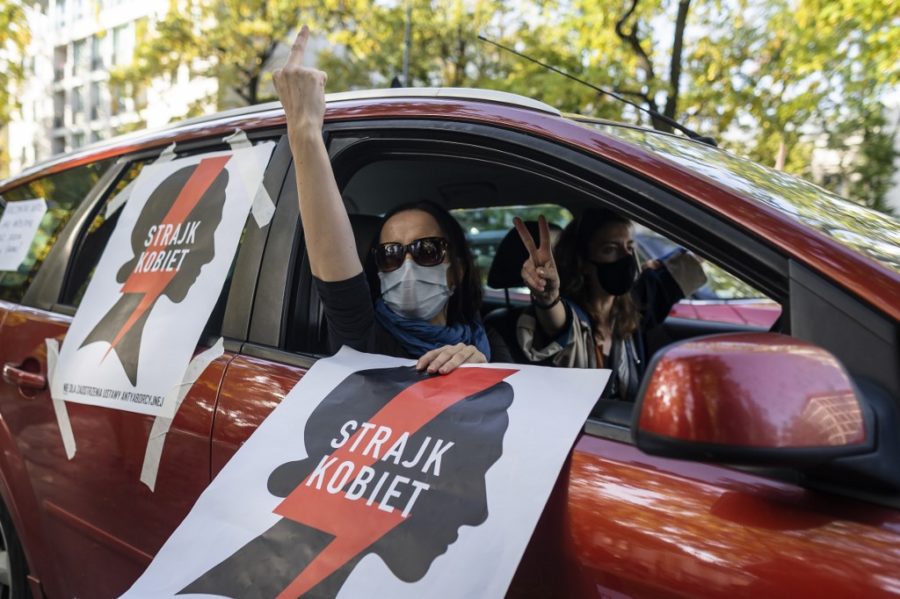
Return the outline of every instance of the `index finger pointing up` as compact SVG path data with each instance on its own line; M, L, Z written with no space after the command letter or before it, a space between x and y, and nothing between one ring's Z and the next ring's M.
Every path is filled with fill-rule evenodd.
M302 66L303 64L307 42L309 37L309 28L305 25L303 25L294 41L288 58L286 62L285 66Z

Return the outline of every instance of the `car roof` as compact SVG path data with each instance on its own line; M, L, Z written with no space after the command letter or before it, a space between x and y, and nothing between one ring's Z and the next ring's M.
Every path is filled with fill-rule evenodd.
M795 215L755 196L752 189L734 187L724 166L712 164L702 172L693 164L673 158L672 145L690 154L735 157L724 151L686 138L623 124L578 117L569 119L547 104L505 92L459 88L398 88L327 94L326 122L390 119L456 120L491 125L543 137L594 155L682 195L709 210L718 213L852 291L896 320L900 320L900 273L803 221ZM283 128L285 119L278 101L191 119L153 130L145 130L102 142L31 167L14 178L0 182L0 192L34 178L93 161L185 141L228 135L238 128L248 131ZM783 173L778 176L802 181Z

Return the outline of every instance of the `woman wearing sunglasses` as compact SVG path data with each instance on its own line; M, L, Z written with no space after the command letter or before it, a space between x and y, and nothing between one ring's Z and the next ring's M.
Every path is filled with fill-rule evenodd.
M296 38L285 66L274 73L275 86L284 107L289 140L295 164L301 216L311 269L327 315L332 350L346 344L361 351L418 358L417 369L444 374L463 364L509 359L498 334L488 336L477 315L482 294L475 266L461 227L446 210L428 201L399 207L385 217L379 236L366 261L366 273L358 257L352 228L340 195L322 137L326 73L302 66L309 30L304 26ZM376 299L374 306L370 298L370 288Z
M531 291L533 309L525 312L517 322L517 336L522 350L530 360L560 366L584 368L607 368L614 371L601 397L631 401L635 399L646 365L645 332L663 321L674 304L703 285L706 279L698 258L681 250L659 260L650 260L642 271L636 257L632 223L627 218L607 210L588 210L564 229L555 250L551 248L549 227L542 215L539 220L539 246L521 220L516 219L515 226L528 253L521 272L524 281Z

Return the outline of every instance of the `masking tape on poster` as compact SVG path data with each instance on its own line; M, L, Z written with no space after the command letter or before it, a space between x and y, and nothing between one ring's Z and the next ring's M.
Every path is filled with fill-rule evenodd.
M244 188L248 194L252 196L251 212L257 224L261 228L269 224L275 212L275 206L262 180L256 190ZM237 129L233 134L223 139L234 152L253 146L243 130ZM245 186L246 182L253 179L253 165L244 161L239 161L235 164Z
M220 337L213 346L193 358L187 368L181 383L168 392L164 404L174 401L173 417L156 417L151 428L140 477L141 482L148 486L152 492L154 490L165 441L174 417L189 390L206 368L215 360L224 354L224 340Z
M114 197L110 201L107 205L105 211L105 218L109 218L125 205L133 190L134 184L137 179L135 179L130 182ZM174 143L167 146L154 163L162 163L172 161L176 156Z
M73 432L66 405L64 401L52 398L51 393L51 403L56 416L62 439L66 455L69 460L73 458L76 452L76 445ZM48 388L52 388L52 382L58 360L59 352L59 343L57 339L47 338L45 341L47 353L47 378Z

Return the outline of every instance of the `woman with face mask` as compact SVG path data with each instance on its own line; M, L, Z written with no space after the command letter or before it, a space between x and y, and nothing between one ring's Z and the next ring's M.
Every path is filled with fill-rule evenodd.
M517 325L517 338L529 360L567 367L606 368L614 371L601 397L634 401L646 365L645 332L663 321L673 305L705 284L705 276L697 258L683 251L648 263L641 269L635 253L632 224L628 219L611 211L591 209L585 212L564 230L555 250L551 250L549 229L543 216L539 221L539 242L538 246L521 220L514 223L529 254L522 267L522 278L531 291L532 307L521 316Z
M289 141L295 165L301 217L311 270L326 313L332 351L345 344L361 351L417 358L417 369L444 374L464 363L509 360L500 336L488 335L477 316L482 290L461 227L445 209L428 202L402 206L387 215L367 261L366 273L357 255L353 231L336 183L322 135L325 107L324 92L326 73L303 66L309 31L304 25L295 41L285 65L272 75L285 112Z

